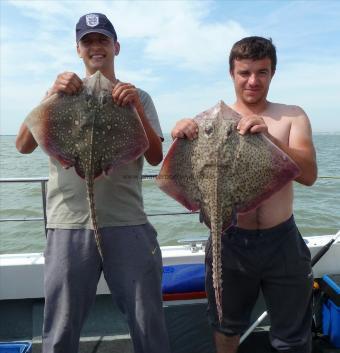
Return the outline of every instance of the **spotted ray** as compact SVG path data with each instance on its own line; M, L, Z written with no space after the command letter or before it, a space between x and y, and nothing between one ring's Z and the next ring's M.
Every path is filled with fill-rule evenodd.
M40 105L33 109L27 117L25 122L39 145L47 154L56 159L66 168L74 167L77 174L86 181L90 213L99 254L103 258L100 235L97 222L94 201L94 180L103 173L107 174L112 170L141 156L147 149L149 145L145 132L135 108L131 106L121 107L114 103L111 95L113 84L98 71L94 75L84 80L83 89L76 95L55 94L43 101Z
M217 105L195 117L199 129L198 138L192 141L185 139L176 139L165 158L160 172L157 178L157 184L165 192L191 211L199 210L206 225L211 229L212 247L213 283L218 316L221 323L222 317L222 287L221 240L222 232L235 223L237 213L245 213L255 208L263 201L276 192L300 173L297 166L289 157L262 134L252 134L240 135L236 128L241 116L221 101Z

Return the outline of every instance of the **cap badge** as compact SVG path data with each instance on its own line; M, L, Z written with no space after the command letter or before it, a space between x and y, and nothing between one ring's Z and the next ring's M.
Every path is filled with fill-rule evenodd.
M99 17L95 14L90 14L86 15L86 22L87 26L92 27L94 27L98 25L99 23Z

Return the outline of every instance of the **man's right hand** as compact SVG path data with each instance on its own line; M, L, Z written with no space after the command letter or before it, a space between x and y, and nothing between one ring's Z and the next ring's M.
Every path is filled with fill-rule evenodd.
M49 97L54 94L59 92L63 92L71 95L77 93L82 88L83 84L82 80L74 73L70 72L65 72L58 75L52 87L49 89L47 94L43 100L47 99ZM37 146L37 143L34 138L24 121L22 125L16 138L16 146L17 150L21 153L30 153L34 151Z
M75 73L71 72L65 72L58 75L53 85L48 92L48 96L50 96L55 93L61 92L72 95L78 92L79 92L83 85L82 81Z
M182 119L177 122L171 133L171 135L173 139L178 138L188 138L189 140L193 140L197 138L198 136L198 126L194 119Z

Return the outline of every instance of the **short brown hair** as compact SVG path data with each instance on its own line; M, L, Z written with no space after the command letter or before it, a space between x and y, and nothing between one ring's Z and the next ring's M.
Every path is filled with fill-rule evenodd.
M254 36L246 37L235 43L232 48L230 53L229 60L229 68L231 73L234 68L234 60L250 59L255 60L260 60L268 57L271 61L272 74L276 71L277 58L276 53L276 49L272 42L271 38L267 39L262 37Z

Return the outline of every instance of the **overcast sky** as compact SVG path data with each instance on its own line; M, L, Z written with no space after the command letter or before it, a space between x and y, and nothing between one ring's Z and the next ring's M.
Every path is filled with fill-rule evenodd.
M191 117L215 104L221 99L228 103L235 101L233 86L228 73L228 54L233 43L245 36L256 35L271 37L277 48L278 64L268 97L270 101L300 105L310 117L314 132L340 132L340 5L339 1L176 1L61 1L47 0L1 1L1 27L0 90L1 95L0 128L1 134L16 134L21 122L33 107L37 105L58 74L65 71L73 71L83 78L84 70L82 62L77 56L75 46L75 25L81 15L91 12L103 12L110 18L116 29L121 46L121 52L115 63L116 76L121 80L131 82L150 93L158 111L163 132L169 132L177 120L184 117Z

